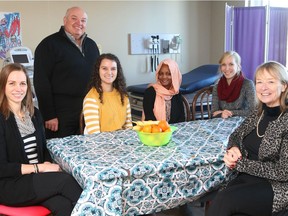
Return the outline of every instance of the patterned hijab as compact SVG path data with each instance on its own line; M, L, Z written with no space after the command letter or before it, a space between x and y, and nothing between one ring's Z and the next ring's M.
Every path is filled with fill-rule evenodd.
M166 118L166 109L165 100L171 100L174 94L175 95L179 93L179 89L182 81L182 75L178 67L178 66L177 62L171 59L163 59L165 60L161 61L157 68L156 73L156 83L151 85L155 88L156 93L156 97L155 99L153 112L157 120L165 120ZM170 89L169 90L162 86L158 78L158 75L161 68L163 64L168 65L171 75L172 81L172 85Z

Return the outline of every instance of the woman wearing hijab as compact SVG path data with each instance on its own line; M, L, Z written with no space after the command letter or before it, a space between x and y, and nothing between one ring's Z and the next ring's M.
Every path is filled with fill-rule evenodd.
M171 59L163 59L158 66L156 72L156 83L152 84L146 89L144 93L143 104L143 115L142 120L165 120L169 123L174 123L181 122L185 121L185 115L183 102L182 95L178 92L182 81L182 75L178 67L178 63Z
M256 104L256 100L255 87L252 80L246 79L243 75L241 68L241 59L238 53L234 51L226 51L222 56L219 61L221 74L223 74L218 83L214 86L212 96L212 109L213 117L219 117L226 118L234 116L248 116L255 108Z

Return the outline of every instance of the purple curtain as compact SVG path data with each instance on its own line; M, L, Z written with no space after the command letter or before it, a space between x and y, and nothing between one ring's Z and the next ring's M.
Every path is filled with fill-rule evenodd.
M234 21L233 23L234 27L233 34L233 38L234 50L240 54L242 61L242 70L246 77L250 79L254 79L254 75L255 71L259 64L263 63L265 59L265 22L266 16L265 7L234 7Z
M232 28L231 24L232 18L233 7L232 7L227 4L226 3L225 13L226 11L225 16L225 46L224 50L227 51L232 50L233 48L231 42L232 44Z
M284 8L272 7L270 9L270 15L269 36L269 43L268 56L268 60L272 60L277 61L281 63L285 66L286 64L287 46L287 42L288 20L288 8Z

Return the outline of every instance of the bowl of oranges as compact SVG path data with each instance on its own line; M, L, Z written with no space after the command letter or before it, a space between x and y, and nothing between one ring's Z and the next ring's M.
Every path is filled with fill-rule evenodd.
M133 128L137 133L140 140L144 145L151 146L162 146L168 144L171 139L173 131L174 131L178 128L177 127L169 125L166 120L163 120L159 121L142 121L134 122L137 124Z

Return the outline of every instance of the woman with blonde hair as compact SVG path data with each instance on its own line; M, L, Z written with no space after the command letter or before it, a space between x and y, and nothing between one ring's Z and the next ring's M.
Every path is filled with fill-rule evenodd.
M287 69L278 62L270 61L258 66L255 76L256 94L259 101L257 110L250 114L244 121L230 136L226 152L223 159L225 164L235 176L224 189L219 191L212 203L208 211L208 216L228 216L235 215L266 216L276 215L280 212L282 213L278 215L288 215L282 212L288 209L288 198L287 194L288 188L288 130L287 126L288 118L288 103L287 99L288 91L288 76Z
M234 51L226 51L222 56L219 61L219 68L222 74L220 79L213 89L212 96L212 109L213 117L219 117L226 118L234 116L246 116L250 114L255 108L256 101L255 98L255 88L252 80L245 78L241 70L241 59L238 53Z

